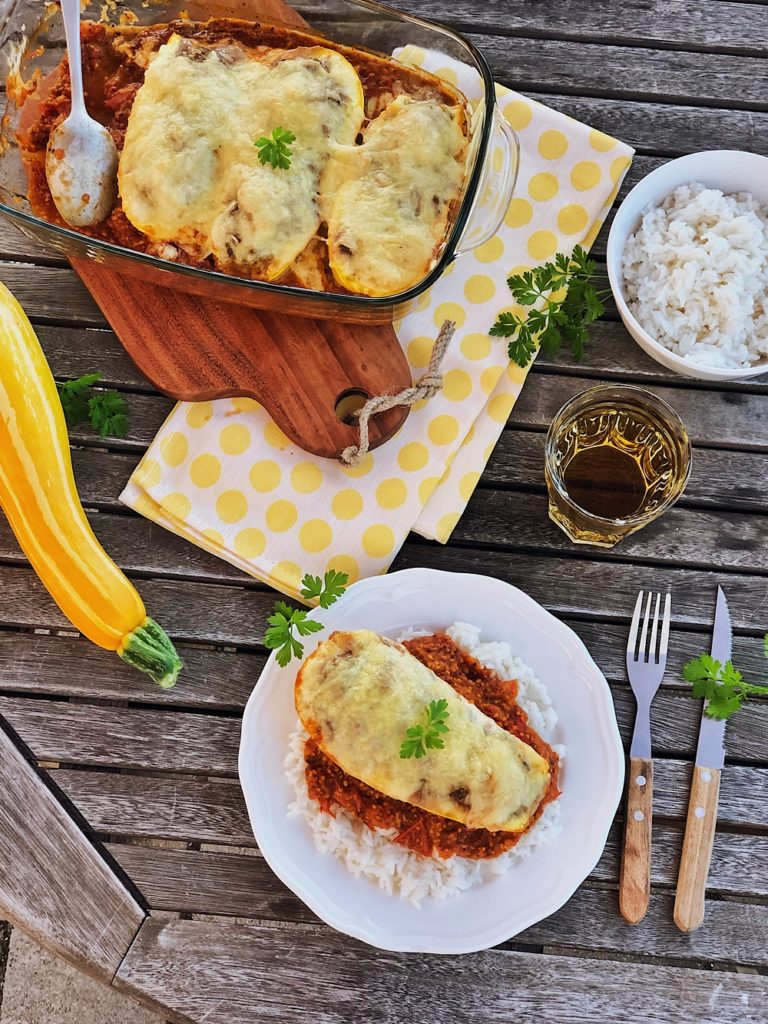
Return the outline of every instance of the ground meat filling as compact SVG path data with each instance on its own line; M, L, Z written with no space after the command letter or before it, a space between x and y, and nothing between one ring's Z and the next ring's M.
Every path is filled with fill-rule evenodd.
M84 90L88 112L110 131L118 150L122 150L131 108L143 80L146 55L162 46L174 33L220 47L229 43L257 52L266 48L286 48L318 43L341 52L356 69L365 92L367 117L373 118L399 93L418 99L432 98L451 106L456 97L433 76L323 39L275 26L232 19L213 19L204 23L177 21L164 25L141 28L84 23L81 29ZM70 89L68 65L66 58L26 100L22 108L17 138L29 180L28 197L34 215L59 226L66 226L53 203L45 173L45 152L50 132L68 115L70 108ZM78 228L81 233L134 250L207 270L220 270L212 256L202 259L172 244L155 244L129 222L118 201L112 213L100 225ZM346 291L332 275L323 243L321 259L313 261L314 273L310 281L290 267L280 278L281 284L339 293ZM225 272L248 278L260 278L258 265L226 266Z
M396 829L398 833L394 841L422 855L430 855L435 851L443 857L458 856L479 859L495 857L513 847L524 833L493 832L483 829L470 829L463 824L388 797L347 774L322 752L312 739L308 739L305 746L306 778L310 797L317 801L323 810L333 813L334 806L339 806L354 814L370 828ZM526 713L517 703L517 682L503 680L477 660L463 651L445 634L440 633L404 642L409 652L502 727L533 747L550 764L550 782L545 795L525 831L533 826L547 805L559 797L558 780L559 759L554 750L529 726Z

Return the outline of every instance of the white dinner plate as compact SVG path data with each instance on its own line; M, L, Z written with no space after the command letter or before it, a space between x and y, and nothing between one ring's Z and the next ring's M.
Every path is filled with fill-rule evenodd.
M553 840L512 865L509 870L445 900L426 899L419 908L397 896L388 895L369 880L353 877L335 856L317 851L305 820L286 815L294 794L283 770L290 736L298 724L292 692L298 664L295 660L282 670L271 656L247 705L242 726L239 772L254 834L262 853L272 870L317 916L336 929L385 950L452 954L473 952L503 942L559 909L571 896L599 860L622 790L625 761L608 683L575 633L517 588L491 577L416 568L359 581L333 607L313 613L328 628L305 639L305 656L334 629L370 629L393 638L409 627L437 630L460 620L482 627L481 640L508 641L514 653L531 666L549 692L559 719L552 741L567 746L560 779L561 831Z

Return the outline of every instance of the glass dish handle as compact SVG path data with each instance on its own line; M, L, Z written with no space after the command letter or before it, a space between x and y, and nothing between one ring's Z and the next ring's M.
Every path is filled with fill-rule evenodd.
M477 248L492 238L498 231L507 212L513 193L518 173L520 152L518 139L514 131L496 106L494 112L493 127L480 183L464 230L455 253L458 257Z

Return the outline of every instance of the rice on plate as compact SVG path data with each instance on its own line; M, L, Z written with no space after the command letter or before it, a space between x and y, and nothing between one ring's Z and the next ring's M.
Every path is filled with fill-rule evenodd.
M300 723L290 739L285 769L295 797L288 810L289 815L301 817L308 825L317 849L341 859L353 875L366 878L387 892L419 904L426 898L445 898L462 892L490 876L504 872L538 847L553 840L560 831L560 801L548 804L537 822L512 849L492 859L480 860L455 856L446 859L435 853L427 857L393 843L396 829L371 829L352 814L337 806L333 815L322 811L308 793L305 771L304 747L308 735ZM547 690L530 667L512 654L509 644L502 642L481 642L479 627L457 621L445 631L453 642L503 679L516 679L519 683L517 701L528 716L530 725L545 740L551 742L558 720ZM402 641L429 634L411 630L396 639ZM564 746L552 744L561 761L566 750Z
M637 230L628 237L623 256L623 276L628 307L640 325L662 346L693 363L722 370L753 367L768 355L768 209L746 192L730 195L695 182L677 187L660 205L646 211Z

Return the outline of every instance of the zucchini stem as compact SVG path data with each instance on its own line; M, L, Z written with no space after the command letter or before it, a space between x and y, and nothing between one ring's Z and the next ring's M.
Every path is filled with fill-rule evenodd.
M183 664L172 642L162 627L151 618L147 616L141 624L125 636L117 652L120 657L134 668L146 673L162 688L171 688L175 683Z

